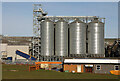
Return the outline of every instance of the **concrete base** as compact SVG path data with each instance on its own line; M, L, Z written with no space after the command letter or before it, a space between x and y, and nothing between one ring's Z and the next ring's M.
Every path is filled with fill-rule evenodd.
M62 61L63 63L64 58L68 57L66 56L41 56L40 59L40 61Z
M82 58L86 57L86 54L70 54L69 57L84 57Z
M40 57L39 61L59 61L64 62L62 61L66 58L101 58L106 56L103 54L70 54L69 57L65 56L40 56Z
M97 57L95 58L101 57L105 57L105 54L70 54L69 57L72 57L77 58L78 57L82 58L86 58Z

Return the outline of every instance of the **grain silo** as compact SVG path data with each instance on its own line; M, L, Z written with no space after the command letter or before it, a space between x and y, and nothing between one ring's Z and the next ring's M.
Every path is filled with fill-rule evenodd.
M54 54L54 24L51 20L47 19L42 22L41 23L41 55L44 56L53 56Z
M77 55L82 56L80 55L85 55L86 53L86 24L78 19L77 18L74 22L70 23L70 29L69 30L70 36L69 40L70 38L70 55L75 55L76 56Z
M60 20L56 22L55 31L55 55L58 56L68 56L68 24L65 20L61 19Z
M96 53L98 56L103 55L104 55L104 23L101 22L97 19L99 18L95 18L93 21L88 24L88 54L90 54L96 56Z

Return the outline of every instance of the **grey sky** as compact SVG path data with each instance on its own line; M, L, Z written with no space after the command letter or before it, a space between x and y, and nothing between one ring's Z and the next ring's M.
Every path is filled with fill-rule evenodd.
M106 18L105 29L105 37L108 38L114 38L118 37L118 3L112 2L111 3L105 2L100 3L102 2L95 3L91 2L92 3L87 2L83 3L84 2L78 2L64 3L66 2L60 3L50 3L44 2L46 3L41 3L43 4L43 8L48 12L48 15L59 16L57 15L76 16L97 16L104 17ZM33 17L32 11L33 7L32 6L33 3L26 2L22 3L14 3L10 2L12 3L3 3L2 6L3 12L2 18L3 16L3 33L4 35L17 36L32 36L32 15Z
M120 0L1 0L4 2L46 2L44 1L49 2L118 2Z
M1 11L0 16L0 34L2 34L2 3L0 1L0 13Z

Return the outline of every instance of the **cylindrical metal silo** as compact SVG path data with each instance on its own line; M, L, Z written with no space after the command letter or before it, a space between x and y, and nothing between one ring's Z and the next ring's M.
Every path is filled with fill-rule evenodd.
M94 20L88 24L88 54L104 54L105 50L104 52L104 23L101 22L97 19Z
M44 56L50 56L54 55L54 23L48 19L44 20L46 21L41 22L41 55Z
M68 23L64 20L62 19L56 22L55 31L55 55L58 56L68 56Z
M73 21L75 22L70 23L70 31L69 29L70 37L70 54L86 54L86 24L83 22L77 19L78 20Z

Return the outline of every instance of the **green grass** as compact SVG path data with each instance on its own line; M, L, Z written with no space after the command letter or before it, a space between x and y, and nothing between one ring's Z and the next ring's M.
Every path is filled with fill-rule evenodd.
M118 79L118 76L109 74L98 74L84 73L74 73L76 74L71 73L59 72L48 70L42 70L42 69L29 72L29 66L25 65L2 65L2 78L5 79ZM10 70L12 70L17 70L14 72Z

